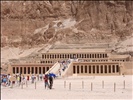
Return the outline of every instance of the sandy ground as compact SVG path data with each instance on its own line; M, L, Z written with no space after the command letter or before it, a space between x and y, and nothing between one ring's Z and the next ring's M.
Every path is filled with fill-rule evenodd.
M31 84L30 80L28 83L28 87L27 88L25 84L23 87L23 90L21 86L20 87L16 85L12 88L8 87L5 87L1 86L1 100L23 100L27 99L28 100L50 100L54 99L55 100L64 99L73 100L77 99L82 100L89 100L87 99L94 100L96 99L101 100L133 100L133 76L124 76L126 77L120 76L76 76L70 76L72 77L64 78L65 79L60 78L54 79L54 82L53 89L46 89L45 90L43 81L37 81L36 86L36 90L35 88L35 84ZM116 88L114 92L114 89L114 83L116 83ZM102 81L104 81L104 87L102 87ZM125 82L125 90L124 87L124 80ZM91 88L91 82L92 84L92 91ZM71 88L70 86L71 83ZM66 86L65 84L66 82Z

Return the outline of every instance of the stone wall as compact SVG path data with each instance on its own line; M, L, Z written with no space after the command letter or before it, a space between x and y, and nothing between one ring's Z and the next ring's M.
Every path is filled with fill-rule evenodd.
M133 75L133 62L125 62L123 63L124 67L122 70L122 72L126 75Z

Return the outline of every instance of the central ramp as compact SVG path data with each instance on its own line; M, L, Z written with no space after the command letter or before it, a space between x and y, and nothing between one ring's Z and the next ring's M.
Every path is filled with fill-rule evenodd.
M63 71L60 72L62 73L61 76L64 77L72 76L73 75L72 71L73 73L73 65L72 67L73 63L72 62L66 66L68 67Z
M60 63L56 62L45 74L53 73L57 75L59 71L60 67Z

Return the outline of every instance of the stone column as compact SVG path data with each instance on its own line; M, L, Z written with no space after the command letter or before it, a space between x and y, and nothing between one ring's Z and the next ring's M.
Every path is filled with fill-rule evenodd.
M43 65L41 68L41 74L43 74Z
M30 69L30 74L32 74L32 67L30 66L29 65Z
M105 66L103 64L103 75L105 72Z
M109 72L109 65L107 65L107 75Z
M65 54L63 54L63 59L66 59Z
M38 69L38 73L36 74L39 74L40 68L40 66L38 66L37 69Z
M66 54L67 58L69 58L69 54L68 53Z
M77 66L75 64L75 74L77 74Z
M96 58L96 54L94 54L94 58Z
M93 74L93 65L91 65L91 74Z
M17 66L16 68L16 75L17 73Z
M60 52L58 55L59 55L59 60L61 57L60 56Z
M87 65L87 69L88 67L87 72L89 74L90 74L89 71L89 65Z
M16 70L17 70L15 66L15 73L16 75Z
M81 65L79 65L79 74L81 74Z
M45 65L45 74L47 71L47 67Z
M44 70L44 65L42 68L42 74L46 74L44 73L43 73L45 69Z
M18 67L18 73L20 73L20 67Z
M99 74L97 72L97 65L95 65L95 74Z
M89 74L89 65L87 65L87 74Z
M21 72L21 67L19 65L19 75Z
M111 64L111 75L113 72L113 66Z
M51 59L52 55L51 57L51 54L48 54L48 59Z
M24 74L24 65L22 68L22 74Z
M26 66L26 74L28 74L28 66Z
M99 65L99 74L101 74L101 65Z
M85 74L85 65L83 65L83 74Z
M45 59L48 59L47 56L47 54L45 54L45 58L46 57Z
M54 59L56 59L56 54L54 54Z
M87 52L85 55L86 55L86 58L89 58L87 56Z
M115 73L117 73L116 70L116 65L114 65L114 69Z
M76 52L75 57L78 58L78 54Z
M20 66L20 72L22 75L22 68Z
M50 60L51 59L54 59L54 54L50 54L51 56Z

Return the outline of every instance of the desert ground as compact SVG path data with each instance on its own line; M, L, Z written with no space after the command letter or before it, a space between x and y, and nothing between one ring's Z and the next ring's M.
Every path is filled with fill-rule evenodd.
M133 76L131 75L127 75L125 76L74 76L63 78L57 77L59 78L54 79L54 82L53 87L50 91L50 89L45 89L44 86L44 81L38 80L36 82L36 90L35 88L35 84L31 84L31 81L28 81L27 84L28 85L18 86L16 83L13 87L13 88L6 86L8 87L1 86L1 100L26 100L24 99L31 100L50 100L54 99L55 100L59 99L66 100L64 99L73 100L77 99L82 100L88 100L88 99L92 100L96 99L103 100L133 100ZM115 87L114 85L115 83Z

